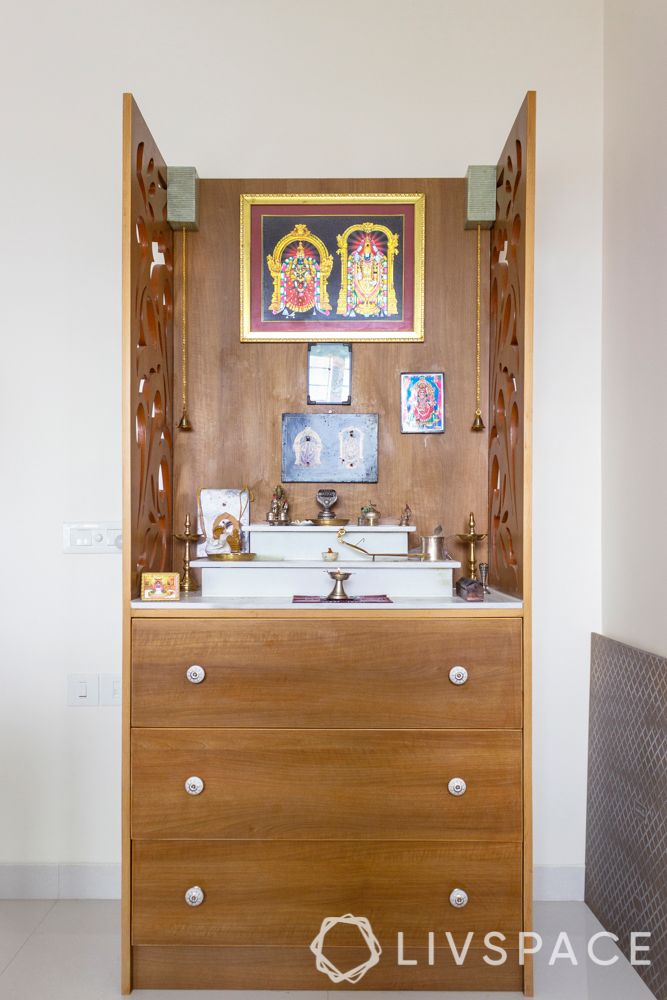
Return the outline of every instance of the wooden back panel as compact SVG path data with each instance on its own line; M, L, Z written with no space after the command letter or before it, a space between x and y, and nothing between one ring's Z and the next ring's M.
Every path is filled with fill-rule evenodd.
M173 233L167 222L166 165L131 95L125 93L123 135L123 300L124 532L126 541L124 575L126 600L137 595L141 572L172 569L172 532L173 446L172 421L173 380Z
M492 585L509 594L522 596L525 590L526 544L530 483L526 454L530 446L531 411L530 386L532 355L535 151L535 93L529 92L513 126L497 165L497 210L491 245L489 480L489 575Z
M188 237L189 411L195 430L187 434L176 433L175 519L179 527L186 512L195 513L198 488L249 484L255 491L254 519L263 519L270 505L272 490L281 477L281 413L286 412L379 412L379 483L337 485L340 515L356 518L362 503L373 499L384 516L398 517L406 501L413 508L417 530L428 534L440 521L448 534L465 530L469 511L475 509L481 530L486 531L487 483L487 435L470 432L475 406L476 231L465 231L465 181L457 179L370 179L252 180L201 180L200 230ZM307 345L295 343L257 344L239 342L239 218L241 193L351 193L367 192L426 192L425 273L425 341L419 344L389 343L353 345L352 407L307 407ZM401 435L399 372L445 370L446 429L443 435ZM287 489L294 518L316 515L315 493L322 484L288 484ZM487 366L488 270L483 268L483 369ZM176 254L176 315L180 315L180 250ZM489 233L482 233L483 260L489 255ZM465 550L452 541L451 555L465 556ZM175 358L177 382L180 376L180 357Z

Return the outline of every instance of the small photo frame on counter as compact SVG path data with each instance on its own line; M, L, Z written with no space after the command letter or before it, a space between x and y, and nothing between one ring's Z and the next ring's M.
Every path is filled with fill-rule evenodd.
M308 347L308 380L307 401L308 405L351 405L352 344L348 343L310 343Z
M141 573L141 601L178 601L180 593L180 573Z
M443 433L445 428L445 393L443 372L402 372L400 378L401 412L401 433Z

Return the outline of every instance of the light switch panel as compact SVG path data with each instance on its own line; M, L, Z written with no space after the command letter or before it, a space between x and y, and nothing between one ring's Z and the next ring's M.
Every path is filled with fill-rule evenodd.
M63 551L68 554L120 554L122 550L122 528L119 522L76 522L63 524Z
M97 706L99 703L99 675L95 673L90 674L69 674L67 678L67 705L71 707L84 707Z
M122 701L122 691L121 674L102 673L99 675L100 687L100 694L99 703L103 706L120 706Z

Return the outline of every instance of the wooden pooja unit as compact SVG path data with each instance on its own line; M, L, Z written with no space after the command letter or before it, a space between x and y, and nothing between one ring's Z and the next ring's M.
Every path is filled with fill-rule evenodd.
M123 311L124 377L124 631L122 988L336 989L317 968L309 946L325 917L351 913L368 918L384 952L360 983L358 989L532 990L532 965L518 965L518 932L531 929L531 411L535 94L527 96L497 164L497 223L482 235L483 364L489 375L482 405L487 431L474 435L476 231L465 231L465 184L463 180L201 181L200 230L189 238L190 434L178 433L180 370L174 346L174 314L179 315L179 239L166 222L166 165L130 94L124 97ZM279 475L280 412L305 408L306 345L239 343L239 193L304 192L426 192L425 343L354 345L353 406L380 415L380 480L377 486L341 486L338 513L352 517L370 496L385 513L398 512L409 499L422 533L447 517L448 531L463 531L471 507L480 525L488 511L490 583L518 600L511 609L458 605L434 610L381 609L197 610L195 605L137 605L141 572L180 569L172 539L202 486L254 486L260 518ZM447 428L444 436L401 436L397 399L399 372L436 370L444 365L447 379ZM354 927L338 925L327 937L325 952L342 971L365 962L369 950ZM506 934L509 960L498 968L485 963L484 935L491 930ZM313 515L315 487L295 483L289 489L294 517ZM465 964L457 967L446 944L449 930L460 948L468 931L476 933ZM187 906L184 892L195 884L205 891L202 905ZM397 964L397 931L404 933L405 955L418 965ZM459 910L449 903L453 888L465 889L469 904ZM448 782L454 775L466 779L465 795L449 795ZM184 781L195 775L205 782L202 794L187 794ZM204 683L189 683L185 672L194 664L205 668ZM467 683L451 683L450 669L465 666ZM435 932L435 950L429 962L428 931Z

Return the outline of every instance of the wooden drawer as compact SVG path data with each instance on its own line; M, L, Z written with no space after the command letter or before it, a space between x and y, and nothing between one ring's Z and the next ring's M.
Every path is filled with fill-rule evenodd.
M142 945L133 947L133 986L138 989L278 990L349 991L356 988L346 981L334 983L318 970L308 942L298 947L263 947L219 948L203 946L190 947ZM407 949L405 956L417 965L398 965L396 936L380 941L383 951L379 963L369 970L357 987L361 991L391 990L396 991L483 991L484 995L497 991L521 991L523 987L523 969L519 964L518 953L508 948L507 962L494 968L484 961L485 956L497 960L498 954L485 950L482 942L473 941L462 965L458 966L442 934L438 934L438 945L430 957L426 947ZM327 943L325 954L341 970L355 969L368 959L368 947L332 947ZM455 943L460 950L466 938L463 934Z
M132 724L141 727L340 728L519 728L521 724L521 621L513 619L447 620L265 620L179 620L134 620L132 635ZM185 673L191 664L202 665L207 673L202 684L189 683ZM457 664L468 670L468 682L456 687L449 679L449 671Z
M190 838L390 840L521 840L521 733L512 731L422 731L135 729L132 736L132 836L145 839ZM204 790L198 795L187 794L184 781L194 774L204 780ZM465 779L465 794L456 797L448 791L448 782L456 777Z
M378 938L395 942L397 931L404 931L406 944L424 947L429 929L444 936L445 930L482 937L492 929L511 935L521 929L521 849L519 844L448 843L444 844L368 842L363 844L328 842L231 841L225 842L133 841L133 944L163 944L225 946L301 946L315 938L324 917L349 913L367 916ZM195 908L186 904L184 894L194 884L204 889L204 902ZM470 902L459 910L448 901L454 887L467 891Z

